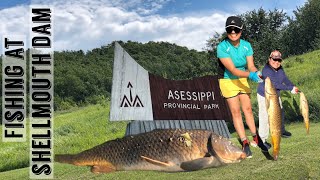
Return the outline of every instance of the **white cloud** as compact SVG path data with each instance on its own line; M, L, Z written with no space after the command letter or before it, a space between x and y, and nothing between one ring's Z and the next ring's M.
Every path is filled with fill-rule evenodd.
M224 24L227 16L232 15L225 12L214 11L196 14L192 13L180 15L160 16L155 13L171 0L161 0L157 1L147 0L59 0L52 1L48 0L32 0L32 4L50 4L54 7L54 32L55 50L87 50L105 45L117 40L127 41L128 40L141 42L156 41L166 41L193 49L202 50L205 46L206 41L216 32L221 33L224 31ZM24 34L28 35L29 31L28 23L30 14L28 6L19 6L8 9L0 10L0 20L2 24L0 27L0 34ZM244 10L243 7L238 10Z
M1 10L0 13L0 20L1 24L0 29L0 34L3 35L7 35L12 33L13 31L15 34L16 35L24 35L28 33L29 26L28 19L29 21L28 16L25 15L28 14L29 10L26 6L17 6L15 7Z
M153 24L158 30L163 35L160 37L156 37L155 40L160 41L167 41L175 43L179 45L186 46L193 49L202 50L205 46L206 40L213 36L214 32L216 31L220 33L224 32L224 25L227 15L216 14L212 14L212 15L199 18L190 17L180 18L174 18L164 19L157 21ZM165 24L165 28L161 29L161 25Z
M34 4L50 4L56 6L70 6L75 4L79 4L83 6L87 6L88 8L93 7L93 9L98 6L117 7L123 9L127 11L133 11L139 13L137 14L145 15L149 15L156 12L160 9L166 4L173 0L156 0L158 1L150 0L67 0L69 1L63 0L32 0L33 5Z
M65 3L58 3L58 1L54 1L54 34L55 50L76 50L80 49L87 50L105 45L115 40L127 41L127 40L143 42L154 41L166 41L190 48L201 50L204 48L206 40L216 31L223 32L223 26L226 16L217 14L201 17L193 17L189 16L183 17L162 17L156 14L147 16L136 11L130 11L125 9L135 8L141 1L130 0L124 7L115 7L116 1L90 1L84 0L82 1L69 1ZM2 34L10 33L11 34L19 33L28 35L29 31L28 23L29 21L29 7L25 6L20 6L1 11L1 22L4 22L0 30ZM149 7L149 11L155 11L161 7L161 3L165 3L168 1L160 1L156 4L148 1L150 3L143 7ZM37 0L36 3L47 3L43 0Z

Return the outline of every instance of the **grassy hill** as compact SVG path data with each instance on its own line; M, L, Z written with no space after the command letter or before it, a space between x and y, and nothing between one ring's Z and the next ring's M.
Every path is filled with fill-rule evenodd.
M260 179L309 179L307 178L316 179L320 178L320 154L319 150L320 138L320 123L311 123L310 131L310 135L306 135L303 123L294 123L287 126L287 129L293 133L293 137L288 139L282 139L279 161L273 161L267 160L257 148L252 148L253 152L253 158L245 160L238 164L232 164L224 167L208 169L194 172L176 173L172 173L145 171L117 172L109 174L92 174L89 167L79 167L65 164L55 163L54 168L54 177L58 179L154 179L249 179L253 178ZM76 153L97 145L111 139L122 137L125 131L126 122L107 122L108 112L109 106L95 105L68 112L55 115L54 150L55 153ZM28 165L28 155L27 144L13 145L8 144L4 147L0 146L1 157L7 153L6 157L0 159L0 165L1 171L7 170L5 166L9 166L15 170L0 172L0 179L25 179L29 177L29 169L18 167L22 165L25 167ZM236 142L236 135L233 133L232 141ZM9 153L8 148L9 150L15 154Z
M126 126L126 122L108 122L109 105L105 103L105 105L94 105L62 113L56 113L54 120L54 153L62 153L66 152L71 153L75 153L81 151L85 148L91 147L117 137L122 137L124 134ZM0 148L0 172L29 166L29 154L28 141L25 143L1 143ZM0 126L0 129L2 133L2 126ZM0 180L1 179L1 172L0 175Z
M320 68L319 64L320 60L320 50L309 53L303 55L291 57L284 60L284 66L287 73L293 83L303 92L304 92L308 100L310 112L310 116L311 120L315 121L320 122L320 110L319 112L320 106ZM292 107L296 110L297 105L295 104L294 100L290 101L290 95L288 98L283 100L288 100ZM299 105L298 97L295 97L295 99ZM287 114L291 115L288 111Z
M79 167L56 163L54 169L54 175L56 179L247 179L251 178L260 179L320 179L320 154L319 150L320 138L320 117L319 111L320 107L320 67L317 62L320 62L320 50L298 56L296 56L285 59L283 65L288 76L306 95L309 101L311 125L310 130L310 135L307 135L298 109L299 101L299 95L292 95L288 93L283 93L283 103L286 109L286 120L291 123L286 126L289 131L293 133L293 137L288 139L282 139L279 161L267 161L258 149L253 148L253 158L245 160L238 164L234 164L218 168L208 169L195 172L177 173L145 172L138 171L128 172L120 172L96 175L91 173L88 167ZM76 153L92 147L112 139L123 136L125 131L126 122L108 122L109 110L109 104L106 103L102 105L91 105L83 108L73 109L66 112L59 112L55 114L54 125L54 153ZM0 179L28 179L29 154L28 143L4 143L0 142ZM255 91L254 91L252 103L255 114L257 114L257 105ZM236 142L236 135L234 132L231 140ZM256 89L256 84L252 84L253 91Z

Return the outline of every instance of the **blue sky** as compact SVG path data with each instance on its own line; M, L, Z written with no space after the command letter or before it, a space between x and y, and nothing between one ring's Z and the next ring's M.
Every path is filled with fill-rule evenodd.
M3 9L16 6L19 5L26 5L30 4L31 1L29 0L4 0L0 1L0 9Z
M220 1L222 0L202 0L198 1L194 0L174 0L176 1L171 1L164 5L164 7L158 12L163 15L168 14L172 14L174 13L183 14L187 12L210 12L214 11L231 12L229 13L236 12L242 12L247 10L250 11L257 8L262 7L265 9L275 9L273 8L287 9L289 10L296 7L295 4L300 5L306 1L284 0L250 0L244 1L226 0Z
M54 46L55 50L77 50L81 49L85 51L103 46L115 40L144 42L153 41L166 41L187 47L190 49L203 50L206 42L216 32L223 33L225 21L228 16L240 14L257 9L261 7L266 10L280 9L292 16L297 7L303 6L307 0L198 0L159 0L155 1L151 0L12 0L8 1L0 1L0 20L2 24L0 27L0 35L29 35L29 28L30 4L42 4L49 5L54 8L54 39Z

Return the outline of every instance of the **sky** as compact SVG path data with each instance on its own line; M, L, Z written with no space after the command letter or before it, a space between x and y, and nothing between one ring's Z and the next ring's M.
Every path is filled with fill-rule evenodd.
M108 44L114 41L135 41L145 43L152 41L160 42L164 41L200 51L204 50L206 41L213 36L215 32L223 33L226 19L229 16L242 14L246 12L259 9L261 7L266 10L273 10L276 8L282 10L293 17L293 11L302 6L308 1L306 0L240 0L236 1L232 0L9 0L0 0L0 25L1 45L0 51L2 55L2 40L4 35L22 35L29 36L30 26L29 22L30 14L30 4L38 4L49 5L53 10L53 30L54 50L58 51L67 50L82 50L85 52Z

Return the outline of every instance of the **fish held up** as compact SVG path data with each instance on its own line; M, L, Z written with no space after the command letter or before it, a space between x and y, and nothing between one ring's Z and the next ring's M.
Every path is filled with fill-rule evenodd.
M307 133L308 135L309 133L309 111L308 102L306 98L304 93L302 92L300 92L300 111L303 117L304 122Z
M273 156L274 160L277 160L279 155L281 138L281 120L282 122L281 115L281 109L278 95L277 94L276 90L269 77L268 76L265 80L265 90L266 106L268 114L268 118L270 130L272 147L273 147Z

